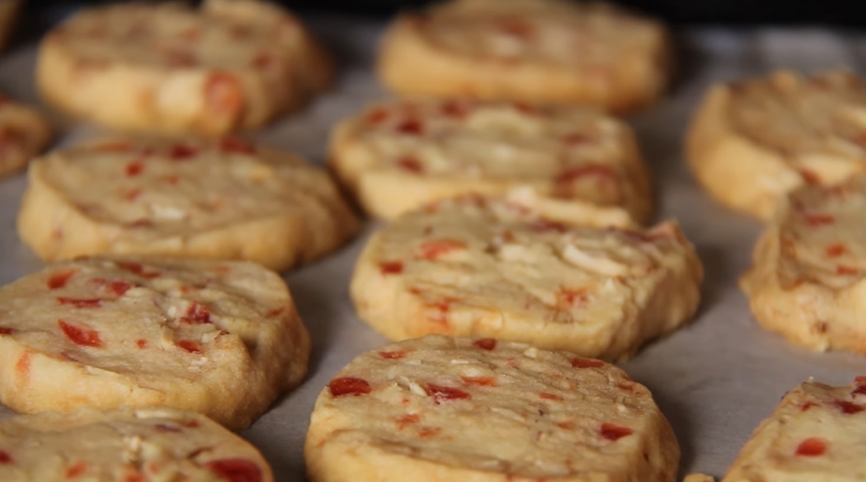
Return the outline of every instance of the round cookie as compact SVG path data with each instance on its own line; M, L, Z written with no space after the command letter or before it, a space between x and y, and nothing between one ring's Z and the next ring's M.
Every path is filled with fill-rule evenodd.
M866 446L862 442L862 434L866 424L866 377L858 377L855 381L847 386L835 387L809 381L788 392L770 417L762 422L745 445L721 482L747 482L770 481L800 482L823 481L849 481L862 480L864 474L863 461L866 456Z
M451 0L422 11L401 14L390 26L383 39L378 60L378 74L385 85L401 94L447 97L464 96L487 99L589 104L619 112L630 111L646 106L662 94L670 76L670 51L668 35L659 23L602 3L578 3L561 0Z
M686 137L686 156L697 179L712 196L724 205L764 220L771 218L778 204L785 194L804 184L830 185L866 171L866 83L848 71L830 71L807 76L781 70L766 77L719 85L711 88L697 110Z
M50 125L43 115L33 108L4 97L0 95L0 177L13 173L23 168L31 159L45 148L51 139L52 135L52 130Z
M89 409L68 413L48 413L18 416L0 421L0 480L11 482L76 480L130 482L186 480L200 482L273 482L272 471L260 453L249 443L200 414L160 407L134 410L127 408L105 413Z
M232 429L243 429L252 423L279 395L299 384L306 372L310 348L309 336L299 317L284 281L277 275L255 264L241 262L118 257L84 259L59 263L0 288L0 401L18 412L71 411L88 406L107 411L121 406L139 407L164 405L201 412Z
M624 207L641 223L651 218L653 202L649 174L640 154L634 134L628 124L591 109L567 106L541 106L522 103L473 101L465 99L435 100L405 99L372 104L361 113L338 124L331 138L330 161L334 171L367 211L376 217L391 218L428 202L468 192L502 194L517 186L530 186L539 193L566 199L578 199L602 205Z
M117 129L169 134L190 134L217 136L238 130L259 127L281 114L298 107L310 96L326 88L332 76L329 60L298 19L275 5L257 0L205 0L198 12L179 2L157 4L142 2L123 3L83 9L46 35L40 45L36 71L38 87L46 100L69 114Z
M761 236L754 249L753 266L740 280L740 286L749 298L751 310L759 324L768 330L782 335L790 342L816 350L843 350L866 354L866 327L862 322L864 311L862 293L866 286L866 246L863 242L864 226L866 219L866 177L860 176L838 185L829 187L807 186L794 191Z
M668 221L646 230L628 225L624 211L599 211L589 206L514 195L505 199L466 197L442 201L401 217L372 236L357 262L349 290L359 317L388 338L398 340L434 333L495 338L529 343L540 348L569 350L581 355L609 359L626 359L648 340L677 328L689 319L698 306L702 267L694 250L674 222Z
M238 140L166 142L125 140L95 142L53 152L33 162L17 222L20 238L46 261L100 253L161 255L250 260L279 271L322 256L343 244L356 230L358 222L326 172L289 153L254 147Z
M318 397L304 447L308 474L311 482L334 482L354 480L447 482L456 480L482 482L555 480L565 482L603 481L666 482L675 480L680 450L672 429L645 387L632 381L622 370L598 360L578 357L570 353L541 350L521 344L485 339L454 338L434 335L389 345L360 355L336 375Z

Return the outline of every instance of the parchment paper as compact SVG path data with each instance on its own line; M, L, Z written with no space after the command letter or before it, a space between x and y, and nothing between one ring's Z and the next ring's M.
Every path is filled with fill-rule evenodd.
M814 353L786 344L780 337L762 331L750 317L746 300L736 287L736 280L749 264L751 248L761 227L757 222L719 207L701 192L685 168L681 154L681 137L696 102L710 83L788 66L810 70L845 65L857 70L866 57L866 36L852 33L833 33L823 30L793 30L765 29L739 31L721 29L691 30L680 34L682 72L669 97L650 110L632 119L653 172L662 217L676 217L699 251L707 272L701 310L691 324L643 349L634 359L621 365L634 379L648 386L675 428L683 452L681 472L700 471L721 477L755 426L768 415L786 391L810 377L831 384L843 384L866 371L866 359L856 355ZM273 466L278 482L303 481L302 445L314 399L336 371L362 351L379 346L387 341L360 322L355 316L346 290L354 262L367 236L362 236L332 256L293 272L286 277L315 343L309 376L303 385L277 402L273 409L242 434L260 449ZM354 112L367 101L384 94L371 73L374 44L383 24L368 20L329 17L309 19L338 56L343 69L337 87L303 111L259 133L256 137L264 144L296 150L321 164L330 127L339 118ZM6 283L41 268L42 264L17 238L13 223L25 182L23 173L0 181L0 283ZM0 90L13 98L38 103L32 80L34 47L23 45L0 58ZM73 126L57 143L62 145L93 132L93 127ZM0 406L0 418L12 413Z

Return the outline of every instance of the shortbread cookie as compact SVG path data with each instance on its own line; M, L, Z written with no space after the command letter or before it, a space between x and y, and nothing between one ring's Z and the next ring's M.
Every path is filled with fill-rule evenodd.
M794 191L759 240L755 248L753 266L741 279L740 285L749 298L751 309L756 319L764 328L780 334L793 343L817 350L843 350L866 354L866 327L863 323L863 289L866 278L866 244L862 241L866 217L866 177L860 176L842 184L830 187L808 186Z
M698 305L702 268L695 251L674 222L668 221L645 231L619 223L609 215L593 214L593 208L548 201L527 202L515 196L502 200L468 197L442 201L401 217L372 236L357 262L350 289L359 317L387 337L398 340L434 333L495 338L529 343L540 348L569 350L581 355L610 359L628 358L647 340L671 331L689 319Z
M659 482L674 481L680 449L670 426L645 387L632 381L622 370L598 360L578 357L570 353L541 350L526 345L487 339L452 338L434 335L389 345L361 355L340 371L320 394L312 415L304 453L311 482L374 480L382 482L420 480L428 482L465 481L482 482L555 480L565 482L606 481Z
M218 142L163 142L126 140L91 143L51 153L33 163L18 219L19 236L43 259L54 260L101 253L161 255L252 260L279 271L319 257L341 245L356 231L357 221L326 172L289 153L254 147L236 139L225 139Z
M378 217L389 218L428 202L469 192L501 194L517 186L530 186L539 193L566 199L578 199L602 205L624 207L641 223L651 217L653 204L649 174L641 156L632 130L623 122L589 109L564 106L544 107L522 103L484 102L456 99L438 101L417 99L382 102L369 106L362 113L339 124L331 139L330 159L336 173L368 212Z
M826 185L842 181L856 174L866 172L866 82L845 71L831 71L808 76L782 71L765 77L711 87L697 112L686 139L686 155L696 177L712 196L727 206L765 220L770 218L786 193L804 184Z
M272 471L258 450L249 443L200 414L161 407L133 410L128 408L105 413L87 409L71 413L49 413L19 416L0 421L0 479L5 482L92 481L141 482L150 481L241 482L273 482Z
M692 473L694 474L689 474L684 478L684 482L714 482L715 479L709 475L698 473Z
M50 125L43 115L36 110L30 107L2 96L0 96L0 176L8 175L21 169L36 155L46 147L52 136Z
M23 0L0 0L0 49L3 49L15 29L16 21Z
M306 371L311 343L284 282L275 274L253 263L120 257L84 259L59 263L0 288L0 401L19 412L71 411L86 405L106 411L123 405L137 407L165 405L198 411L233 429L244 428L265 411L278 395L300 383Z
M388 87L401 94L441 96L466 96L487 99L591 104L615 111L631 111L651 103L663 92L670 76L668 34L659 23L602 3L577 3L564 0L451 0L421 12L404 13L397 18L385 34L378 60L379 77Z
M760 424L744 447L724 478L721 482L782 482L855 481L863 480L866 475L862 463L866 455L866 446L862 442L863 430L866 424L866 377L857 377L855 382L846 386L834 387L809 381L787 393L771 416Z
M37 65L37 82L42 95L54 105L75 116L118 129L174 134L185 133L213 136L261 126L276 116L299 106L307 97L324 89L330 83L331 69L328 59L298 19L275 5L255 0L205 0L200 11L195 11L180 2L157 3L131 2L84 9L47 34L40 46Z

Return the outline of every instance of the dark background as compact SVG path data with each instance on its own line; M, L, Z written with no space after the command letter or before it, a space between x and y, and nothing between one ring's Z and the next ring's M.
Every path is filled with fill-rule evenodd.
M615 2L664 19L673 24L726 24L741 25L764 24L784 24L835 25L853 27L866 27L866 0L700 0L623 0ZM426 5L429 1L411 0L278 0L278 2L302 13L341 13L368 16L389 16L404 7ZM76 5L106 3L106 0L86 0L74 2L67 0L29 0L25 9L28 18L56 17L58 11L68 11Z

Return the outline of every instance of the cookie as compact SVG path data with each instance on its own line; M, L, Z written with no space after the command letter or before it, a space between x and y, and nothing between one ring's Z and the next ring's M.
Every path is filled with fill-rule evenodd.
M846 386L834 387L810 381L799 386L787 393L771 416L762 422L754 432L721 482L748 482L771 481L800 482L813 481L849 481L860 480L864 477L863 460L866 455L866 448L862 443L862 425L866 423L866 393L866 377L857 377L856 381Z
M304 448L308 474L311 482L332 482L354 480L445 482L459 480L481 482L555 480L565 482L603 481L664 482L675 480L680 450L672 429L645 387L632 381L622 370L598 360L578 357L570 353L541 350L527 345L486 339L453 338L435 335L389 345L360 355L335 376L317 398Z
M319 257L342 245L356 230L358 222L327 173L292 154L253 146L239 140L169 142L124 140L94 142L50 153L32 164L17 223L21 239L46 261L102 253L159 255L250 260L279 271Z
M39 90L47 101L71 115L116 129L165 134L189 134L216 136L239 130L259 127L281 114L297 108L310 96L325 89L331 81L331 67L327 56L298 19L275 5L255 0L206 0L198 12L179 2L167 3L130 2L83 9L46 35L39 46L36 74Z
M692 473L694 474L689 474L684 478L684 482L714 482L715 479L709 475L697 473Z
M365 210L377 217L391 218L428 202L469 192L500 194L519 186L530 186L539 193L566 199L577 199L607 206L623 206L641 223L651 218L653 204L649 174L640 154L634 134L628 124L590 109L565 106L543 106L525 103L472 101L467 99L429 100L412 99L381 102L369 106L361 113L338 124L331 138L330 161L334 171Z
M33 108L0 95L0 177L19 171L36 155L42 151L48 144L52 136L52 129L45 117Z
M662 24L607 4L570 2L565 0L450 0L423 11L402 13L389 27L383 38L378 59L378 75L386 86L400 94L446 97L463 96L486 99L588 104L619 112L632 111L650 104L663 93L670 76L670 50L668 34Z
M830 185L866 171L866 83L848 71L829 71L809 76L781 70L765 77L718 85L709 90L693 119L686 138L686 156L697 179L715 200L731 208L764 220L771 218L778 204L789 191L806 184Z
M866 177L860 176L838 185L829 187L807 186L794 191L760 237L754 250L752 268L740 279L740 286L748 297L752 313L759 324L768 330L783 335L789 342L816 350L843 350L866 354L866 327L862 322L863 313L861 292L866 270L866 245L861 241L866 210Z
M105 413L87 409L70 414L56 413L17 416L0 421L0 480L12 482L76 480L129 482L186 480L200 482L273 482L272 471L257 449L249 443L200 414L161 407L135 410L127 408Z
M57 263L0 288L0 401L18 412L71 411L88 406L107 411L121 406L140 407L164 405L197 411L232 429L245 428L281 394L299 384L306 372L310 348L309 336L296 311L286 285L278 275L252 263L220 261L121 257L93 258Z
M434 333L495 338L529 343L540 348L569 350L581 355L609 359L626 359L648 340L673 330L688 320L698 307L702 267L697 255L674 221L666 221L648 230L626 225L624 212L598 212L592 207L514 195L504 199L466 197L442 201L401 217L372 235L357 262L349 290L359 317L388 338L398 340Z

